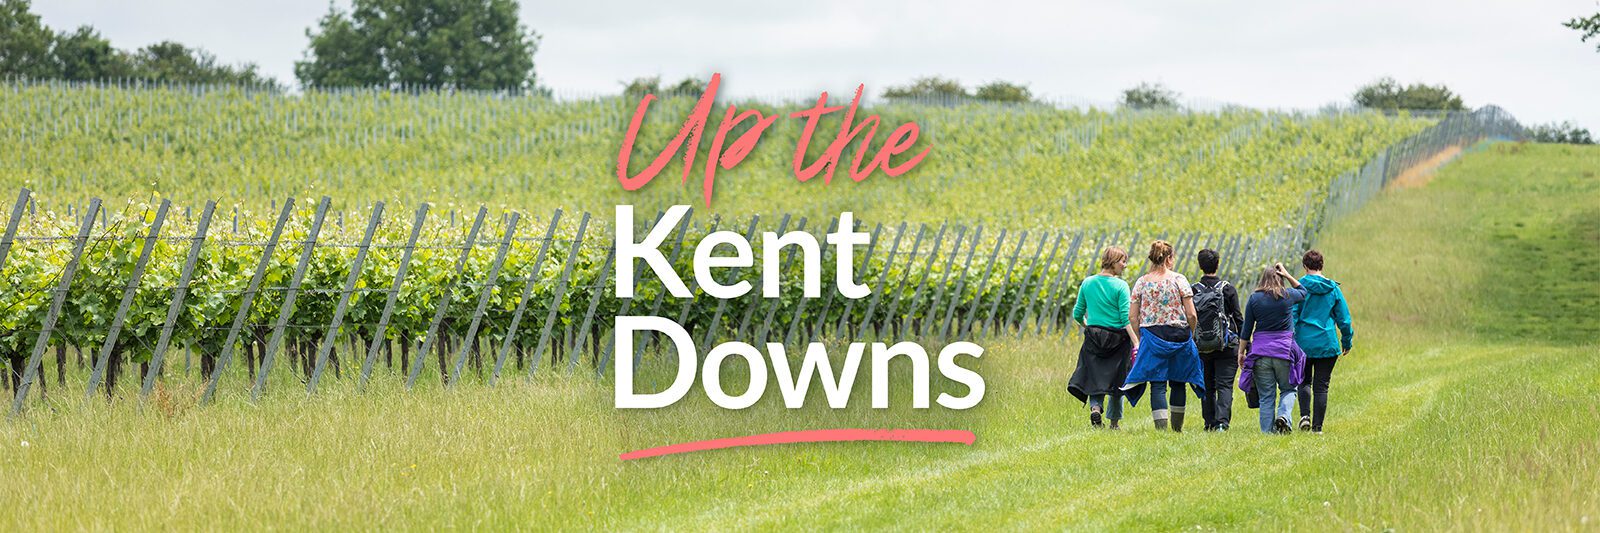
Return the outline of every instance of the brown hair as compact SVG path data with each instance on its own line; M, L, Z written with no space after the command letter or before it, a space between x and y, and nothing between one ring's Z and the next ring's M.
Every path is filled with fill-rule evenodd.
M1319 271L1323 269L1324 259L1321 253L1314 249L1306 252L1302 259L1302 263L1305 268L1309 270L1315 270Z
M1103 270L1112 270L1118 262L1125 260L1127 256L1126 252L1119 246L1110 246L1103 250L1100 259L1100 268Z
M1279 275L1274 266L1268 266L1263 269L1257 286L1254 292L1259 292L1266 293L1275 299L1282 299L1285 294L1285 285L1282 276Z
M1163 240L1157 240L1152 243L1149 253L1147 257L1151 263L1152 267L1159 265L1163 265L1173 256L1173 248L1171 244Z

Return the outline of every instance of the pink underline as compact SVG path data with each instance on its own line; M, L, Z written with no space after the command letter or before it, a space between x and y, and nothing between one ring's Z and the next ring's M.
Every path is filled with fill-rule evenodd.
M652 457L727 448L794 443L862 441L887 441L973 444L975 436L971 431L959 430L906 429L826 429L778 432L730 438L715 439L683 443L645 449L624 453L619 456L622 461Z

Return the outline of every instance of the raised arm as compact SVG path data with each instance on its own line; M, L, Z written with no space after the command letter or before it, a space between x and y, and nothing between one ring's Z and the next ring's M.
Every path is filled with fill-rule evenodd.
M1307 296L1307 292L1302 286L1298 279L1288 272L1282 263L1276 263L1275 269L1289 287L1285 292L1291 303L1298 303L1305 300ZM1298 308L1293 311L1298 314ZM1293 318L1299 318L1295 316Z

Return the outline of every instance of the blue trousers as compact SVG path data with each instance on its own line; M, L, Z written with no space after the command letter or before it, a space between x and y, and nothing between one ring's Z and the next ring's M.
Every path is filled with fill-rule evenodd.
M1122 392L1118 391L1111 394L1111 400L1109 405L1105 405L1105 401L1106 395L1090 395L1089 400L1090 408L1101 407L1107 419L1115 421L1122 419L1122 412L1124 400Z
M1254 371L1255 389L1260 399L1260 425L1262 433L1273 433L1273 426L1276 418L1290 419L1291 411L1297 400L1297 392L1295 387L1291 385L1291 362L1281 359L1262 357L1255 360Z

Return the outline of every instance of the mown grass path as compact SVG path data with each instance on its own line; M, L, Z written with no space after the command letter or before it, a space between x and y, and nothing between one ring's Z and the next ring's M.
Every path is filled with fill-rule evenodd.
M363 396L337 384L310 400L285 387L256 406L235 400L195 409L180 387L142 410L128 402L83 404L71 393L0 427L0 530L210 528L239 523L258 528L484 528L499 527L645 529L889 528L1149 530L1258 528L1563 530L1600 528L1600 361L1596 343L1600 317L1600 149L1504 144L1480 148L1448 166L1427 186L1394 191L1333 228L1323 244L1330 275L1344 284L1357 320L1357 349L1338 364L1326 434L1267 437L1254 430L1256 413L1237 399L1232 433L1154 433L1145 404L1130 410L1127 431L1091 431L1083 409L1063 391L1076 345L1056 338L981 339L989 350L979 368L990 386L984 404L965 412L907 410L901 389L890 410L865 410L865 375L848 410L784 409L769 396L750 410L728 413L696 398L657 412L620 412L611 408L610 385L579 377L408 394L383 385ZM914 427L970 429L979 436L974 446L865 443L797 445L717 451L621 463L619 452L676 442L782 430L831 427Z

